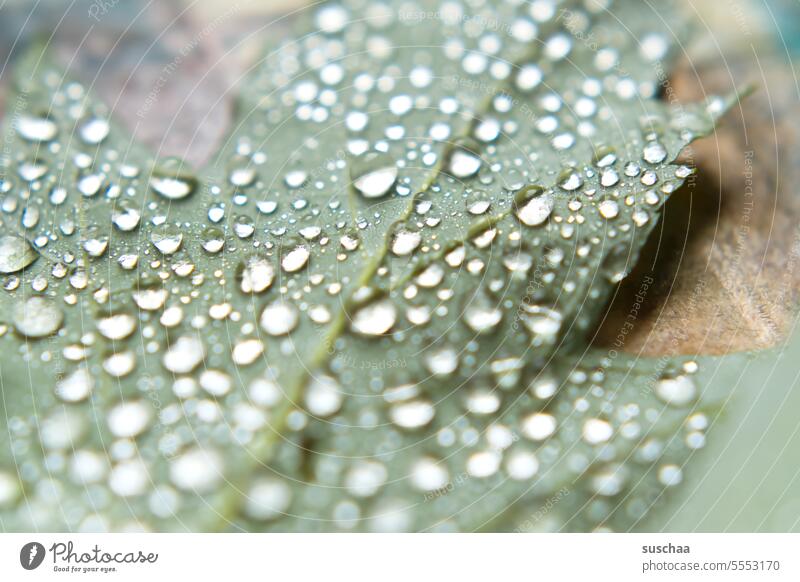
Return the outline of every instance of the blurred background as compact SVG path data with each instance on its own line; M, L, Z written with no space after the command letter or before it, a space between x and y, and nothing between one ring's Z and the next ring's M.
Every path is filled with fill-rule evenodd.
M620 290L593 342L604 346L616 336L643 274L659 272L658 285L625 348L639 354L712 354L769 349L754 359L745 371L731 370L725 392L714 395L726 409L686 481L670 502L657 509L641 529L683 531L800 531L800 384L798 380L800 341L793 340L800 286L800 157L800 84L794 64L800 54L800 0L683 0L700 32L672 74L671 83L681 100L688 101L753 85L755 92L727 117L716 139L698 145L693 156L700 170L698 185L674 195L639 267ZM235 101L235 87L258 57L265 39L290 33L293 16L309 3L299 0L170 0L0 0L0 111L5 111L9 80L17 57L34 43L46 43L69 74L87 84L137 140L166 155L178 155L199 168L216 152L228 129ZM706 286L700 301L689 299L699 280ZM142 108L156 83L160 88L157 102ZM745 195L751 179L755 202L750 208Z

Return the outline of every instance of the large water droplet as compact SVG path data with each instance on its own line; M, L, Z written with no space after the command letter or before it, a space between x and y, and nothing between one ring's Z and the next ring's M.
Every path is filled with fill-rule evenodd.
M332 378L328 376L316 376L311 379L310 383L305 392L305 404L308 411L315 416L323 418L331 416L340 409L343 401L343 396L339 384Z
M23 238L12 235L4 235L0 237L0 273L7 274L13 273L22 270L34 262L38 256L29 243Z
M350 166L350 177L355 188L364 198L371 199L379 198L387 194L395 183L398 175L398 169L393 158L386 153L371 152L354 158Z
M59 330L63 322L63 314L59 307L52 300L39 296L34 296L15 306L12 317L15 328L22 335L29 338L40 338L49 336Z

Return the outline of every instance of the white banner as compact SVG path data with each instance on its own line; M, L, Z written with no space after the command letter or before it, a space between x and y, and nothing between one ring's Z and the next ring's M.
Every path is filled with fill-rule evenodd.
M784 534L395 534L389 535L343 534L0 534L0 581L47 580L186 580L187 574L198 580L221 580L225 582L312 580L353 582L366 581L395 582L519 580L700 580L739 581L800 580L800 535Z

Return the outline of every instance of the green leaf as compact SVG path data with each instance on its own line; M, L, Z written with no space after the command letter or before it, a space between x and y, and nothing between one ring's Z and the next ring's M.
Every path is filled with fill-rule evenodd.
M674 106L655 99L670 48L669 27L683 28L667 2L658 19L633 0L587 9L580 3L487 3L468 13L439 2L367 4L356 0L319 7L293 38L273 47L242 87L235 128L213 166L198 175L179 160L155 160L109 120L109 111L37 54L18 65L18 86L4 140L1 263L7 278L0 298L2 407L8 426L0 455L0 513L3 529L308 530L590 529L634 524L664 488L676 483L691 448L680 437L699 392L693 363L640 361L587 351L585 333L595 324L614 285L629 272L665 201L693 171L672 163L691 140L708 134L727 103L718 97L699 105Z

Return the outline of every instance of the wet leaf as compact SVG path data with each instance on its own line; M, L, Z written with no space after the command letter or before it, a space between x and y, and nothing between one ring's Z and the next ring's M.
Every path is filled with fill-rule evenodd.
M616 284L628 274L668 198L693 171L673 162L688 143L709 133L729 102L720 98L676 108L656 99L662 61L669 58L670 38L658 23L679 18L666 4L657 19L638 2L621 0L611 12L570 2L477 6L472 14L427 1L418 13L403 5L325 4L307 17L296 39L272 46L241 90L236 128L212 165L199 174L178 159L154 159L109 119L107 109L49 65L37 67L38 53L18 65L19 115L9 118L2 183L4 236L13 237L0 263L19 266L23 239L39 256L8 275L0 298L4 435L0 496L4 529L309 530L624 529L637 522L663 490L678 484L693 447L678 436L693 424L704 378L691 361L634 361L614 351L587 352L586 339Z

